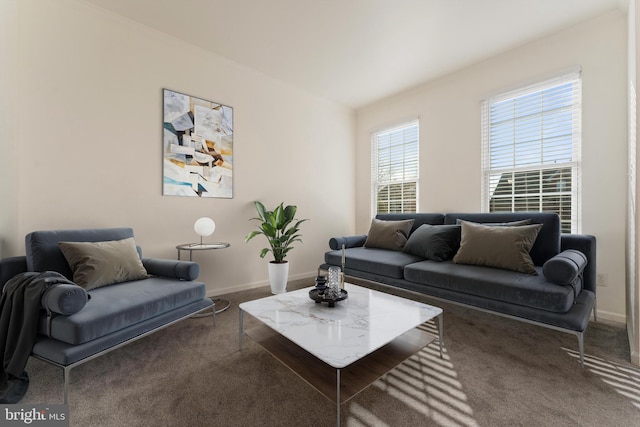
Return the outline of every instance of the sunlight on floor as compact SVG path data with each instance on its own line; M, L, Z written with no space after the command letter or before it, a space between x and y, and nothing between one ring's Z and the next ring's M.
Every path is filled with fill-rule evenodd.
M399 401L406 407L424 416L424 420L430 420L430 425L470 427L479 426L474 418L472 409L468 404L462 385L445 349L441 360L440 356L438 340L423 349L377 381L373 385ZM350 405L350 416L347 422L349 426L388 426L385 422L369 410L353 401ZM432 322L423 325L419 328L435 335L439 334L437 326ZM400 404L397 409L402 410Z
M640 410L640 369L610 361L597 357L585 354L584 359L584 364L586 369L600 377L603 382L613 387L617 393L630 399L632 404ZM579 359L579 353L573 350L562 347L572 357Z

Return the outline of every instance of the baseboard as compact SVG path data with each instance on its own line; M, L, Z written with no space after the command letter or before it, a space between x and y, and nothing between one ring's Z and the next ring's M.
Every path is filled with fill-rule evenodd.
M601 310L596 310L597 312L598 320L604 320L622 324L626 324L626 316L616 313L609 312Z
M219 288L207 291L207 297L215 297L226 294L269 286L269 279L261 281L222 288ZM313 271L311 272L298 274L289 276L288 282L292 287L296 286L297 282L304 281L309 281L310 285L313 284L312 279L317 275L317 271Z

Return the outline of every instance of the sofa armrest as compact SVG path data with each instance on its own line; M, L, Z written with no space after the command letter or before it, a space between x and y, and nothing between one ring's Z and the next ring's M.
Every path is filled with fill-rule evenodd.
M546 278L553 283L560 285L569 285L574 283L575 281L583 271L587 264L587 260L586 255L579 251L574 249L567 249L545 262L543 266L543 273Z
M199 266L196 262L165 259L147 258L142 258L143 265L150 275L160 276L190 281L197 279L199 275Z
M569 234L561 234L561 250L574 249L583 253L587 258L587 264L584 269L583 274L583 289L589 290L596 293L596 238L591 235Z
M4 288L5 283L10 279L18 274L22 273L27 271L27 267L26 256L18 256L12 257L4 258L0 260L0 291Z
M363 246L366 240L367 235L357 235L359 236L336 237L332 237L329 241L329 247L333 250L338 250L342 248L342 245L345 245L345 248L358 247Z
M66 315L70 315L79 312L86 304L89 298L90 298L85 289L77 285L69 283L58 283L50 286L44 291L41 300L42 307L48 311L59 314Z

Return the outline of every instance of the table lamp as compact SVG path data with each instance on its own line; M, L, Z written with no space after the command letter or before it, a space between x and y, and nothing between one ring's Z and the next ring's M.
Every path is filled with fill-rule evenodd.
M200 245L203 245L203 236L210 236L215 230L216 226L215 222L211 218L205 217L201 217L195 221L194 226L194 230L200 237Z

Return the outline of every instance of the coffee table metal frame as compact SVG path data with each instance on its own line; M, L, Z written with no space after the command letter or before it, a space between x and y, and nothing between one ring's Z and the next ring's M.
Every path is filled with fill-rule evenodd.
M239 351L243 346L243 336L247 335L264 348L282 363L315 389L336 405L337 426L340 426L340 406L437 338L433 335L417 327L423 323L437 317L440 357L443 357L443 324L442 309L407 299L347 283L345 287L349 292L349 298L330 309L326 304L317 304L308 297L309 288L247 302L239 305ZM400 304L395 309L400 309L403 304L408 304L405 310L417 309L421 314L415 317L416 311L407 315L416 319L407 320L378 347L346 355L326 354L322 348L338 348L352 327L346 317L350 311L346 304L357 304L353 298L376 298L376 303L367 305L382 308L379 304ZM359 333L359 338L368 342L381 324L378 313L367 307L366 321L371 323ZM317 342L310 342L308 333L301 329L301 321L306 322L318 331ZM262 323L245 331L244 326L244 311ZM364 318L357 318L360 326ZM354 344L350 337L349 344Z

